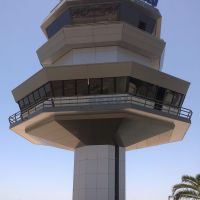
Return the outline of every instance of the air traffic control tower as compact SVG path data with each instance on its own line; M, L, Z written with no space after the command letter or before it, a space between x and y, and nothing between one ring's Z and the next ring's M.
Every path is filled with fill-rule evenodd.
M174 142L182 140L191 123L192 112L188 109L182 107L189 86L188 82L162 72L165 43L160 37L161 27L161 15L158 9L144 1L138 0L73 0L69 1L63 0L50 13L41 26L42 30L47 38L47 42L37 50L42 69L13 90L13 95L21 111L9 117L10 129L34 144L45 145L61 148L75 152L74 173L73 200L125 200L125 152L136 149Z

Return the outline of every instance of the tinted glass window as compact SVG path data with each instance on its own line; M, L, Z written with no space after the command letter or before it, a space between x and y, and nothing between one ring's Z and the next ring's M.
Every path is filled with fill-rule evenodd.
M125 77L117 77L116 80L116 93L125 93L126 91L127 82L127 78Z
M64 81L64 96L74 96L76 93L75 84L76 86L75 80L67 80L69 81Z
M50 83L48 83L44 86L45 92L47 97L51 97L52 96L52 92Z
M170 105L171 104L172 104L173 97L174 95L172 91L168 90L166 90L164 98L164 104Z
M130 82L129 81L128 93L135 95L137 90L137 87L134 83Z
M102 92L101 93L102 87L102 80L99 78L95 79L90 79L89 82L89 90L90 94L101 94Z
M131 94L136 95L137 94L138 96L138 90L139 92L139 93L141 93L141 89L143 88L140 88L142 86L144 82L141 81L137 79L131 78L129 78L129 85L128 92ZM140 89L140 91L139 91L139 87Z
M29 96L29 100L30 104L33 104L35 102L34 99L33 94L30 94Z
M25 96L24 101L25 106L28 106L29 105L29 101L27 96L26 98Z
M87 95L88 93L88 80L86 79L82 79L84 80L77 80L77 95Z
M39 93L41 98L46 97L46 93L45 92L44 87L42 87L39 89Z
M156 97L157 92L157 88L158 87L149 85L147 92L147 98L151 99L155 99Z
M138 26L138 28L145 31L146 29L146 23L142 21L139 21Z
M48 26L46 30L48 37L49 38L56 34L62 27L66 25L71 24L71 20L70 13L68 11L64 11L66 12L61 13L61 15L57 17L58 18L54 21Z
M24 104L23 100L20 100L19 103L20 108L24 108Z
M137 93L138 96L145 97L147 96L148 87L145 83L144 85L140 85L138 88Z
M114 78L103 78L103 94L111 94L115 93L114 86Z
M172 105L174 106L178 106L176 107L180 106L181 101L182 99L182 95L177 93L174 93L173 100L172 101Z
M166 89L160 87L159 86L157 90L156 99L160 102L162 102L164 98Z
M33 93L34 95L34 99L36 100L40 99L39 91L37 90Z
M63 95L63 82L61 81L53 81L52 84L53 89L53 93L55 97L62 97Z

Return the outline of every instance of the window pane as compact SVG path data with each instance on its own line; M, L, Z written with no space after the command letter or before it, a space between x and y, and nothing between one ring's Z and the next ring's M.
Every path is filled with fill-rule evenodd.
M173 97L174 95L172 91L168 90L166 90L164 98L164 104L168 104L168 105L172 104Z
M53 81L52 84L53 89L53 93L55 97L62 97L63 95L63 82L61 81Z
M29 102L28 97L25 97L24 100L25 107L29 105Z
M137 90L137 88L135 84L131 82L129 82L128 93L135 95Z
M88 93L88 80L86 79L82 79L84 80L77 80L77 95L87 95Z
M172 101L172 105L177 106L177 107L180 106L181 101L182 97L182 95L177 93L174 93L174 96Z
M156 100L160 102L163 102L166 90L166 89L159 87L157 89Z
M64 81L64 96L74 96L76 94L75 85L75 80L67 80L69 81Z
M101 94L101 79L99 78L95 79L90 79L89 82L89 86L90 94Z
M52 96L52 92L50 83L47 83L44 87L46 94L47 97L51 97Z
M140 86L139 87L137 91L137 95L142 97L146 97L147 95L148 88L145 84Z
M141 21L139 21L138 26L138 28L145 31L146 30L146 26L147 24L145 22Z
M143 83L143 82L137 79L130 77L132 78L129 78L128 94L129 93L133 95L137 95L136 94L139 88Z
M24 108L24 104L23 100L20 100L19 103L20 108Z
M37 90L33 93L34 95L34 99L36 100L40 99L39 91Z
M29 100L30 104L33 104L35 102L34 99L33 94L30 94L29 96Z
M116 80L116 93L125 93L126 92L127 78L125 77L117 77Z
M46 96L45 92L44 87L40 87L42 88L39 88L39 93L41 98L47 97Z
M157 88L156 86L149 86L147 92L147 98L151 99L155 99L156 98Z
M103 94L111 94L115 93L114 88L114 78L103 78Z
M157 87L156 97L156 101L155 106L154 108L158 110L162 110L163 106L162 106L165 94L166 89L159 87Z

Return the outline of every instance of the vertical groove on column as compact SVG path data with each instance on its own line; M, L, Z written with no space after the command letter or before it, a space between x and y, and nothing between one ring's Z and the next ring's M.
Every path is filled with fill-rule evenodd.
M119 146L117 145L115 145L115 200L119 200Z

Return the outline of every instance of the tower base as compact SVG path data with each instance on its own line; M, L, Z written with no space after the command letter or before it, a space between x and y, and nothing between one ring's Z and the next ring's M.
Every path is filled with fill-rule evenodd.
M75 149L74 177L73 196L73 200L125 200L125 148L117 146L109 145L97 145L93 146L87 146Z

